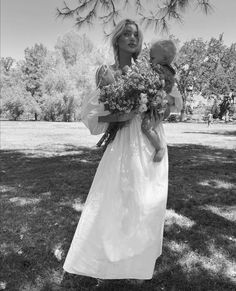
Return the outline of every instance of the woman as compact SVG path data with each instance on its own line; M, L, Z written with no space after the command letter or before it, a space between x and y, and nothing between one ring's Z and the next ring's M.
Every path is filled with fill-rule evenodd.
M109 122L121 122L129 120L128 124L118 131L114 139L107 147L98 167L68 254L63 268L68 272L103 279L152 279L156 259L161 255L162 250L163 230L167 198L168 172L168 162L167 149L163 129L161 122L157 127L165 152L164 156L160 163L153 163L154 149L147 138L141 131L141 117L133 112L121 116L104 112L103 105L98 103L98 92L88 101L83 110L83 121L93 134L100 134L106 130ZM142 40L142 35L137 24L130 20L124 20L118 24L113 33L112 40L115 60L115 64L109 68L115 73L126 66L130 66L132 59L136 59L141 50ZM103 66L97 74L99 82L106 73Z

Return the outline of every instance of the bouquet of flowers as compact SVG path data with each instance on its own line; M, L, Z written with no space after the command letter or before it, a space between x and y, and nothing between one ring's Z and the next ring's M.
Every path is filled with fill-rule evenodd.
M134 110L138 111L140 114L148 111L152 114L158 114L165 112L167 101L164 89L165 83L161 75L158 71L158 67L152 68L148 59L147 55L143 54L138 60L129 67L127 66L123 68L123 72L116 74L113 82L101 88L100 92L99 101L103 103L106 111L107 110L113 113L128 113ZM118 122L109 126L107 131L97 144L100 147L105 140L105 147L115 136L117 131L124 126L128 122Z
M150 65L148 60L145 56L139 59L129 67L128 66L123 69L123 73L116 77L116 81L106 86L102 87L100 93L99 102L103 102L105 109L113 113L128 113L132 110L137 110L141 113L148 110L155 110L160 113L161 113L165 110L167 101L166 98L166 94L164 90L164 82L161 77L157 70L153 70Z

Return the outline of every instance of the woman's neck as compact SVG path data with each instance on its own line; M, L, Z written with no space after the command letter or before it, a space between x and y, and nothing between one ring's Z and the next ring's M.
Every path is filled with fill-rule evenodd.
M122 51L120 51L119 54L119 68L121 69L126 66L128 65L129 67L131 64L131 62L132 54Z

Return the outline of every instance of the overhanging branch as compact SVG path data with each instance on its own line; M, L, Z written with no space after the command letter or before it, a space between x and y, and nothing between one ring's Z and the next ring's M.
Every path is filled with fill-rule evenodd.
M156 0L155 7L151 6L149 1L145 0L145 6L150 8L149 14L146 13L142 0L102 0L78 0L78 5L74 8L70 8L65 1L62 9L57 8L57 17L68 18L76 18L76 24L79 28L86 25L93 25L96 19L100 21L105 26L109 24L113 26L116 25L116 20L118 16L122 16L122 11L126 9L128 4L132 4L136 12L140 17L141 24L144 24L145 27L154 27L155 30L161 29L162 30L168 30L168 25L170 20L176 20L182 22L185 9L190 6L190 4L194 3L202 9L206 14L213 10L210 0ZM152 12L155 11L155 14Z

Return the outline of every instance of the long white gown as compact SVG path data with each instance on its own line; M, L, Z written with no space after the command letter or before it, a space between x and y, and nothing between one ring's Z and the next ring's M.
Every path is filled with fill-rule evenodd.
M98 167L68 253L63 267L66 272L104 279L122 279L126 278L143 279L152 279L156 259L162 254L163 231L167 199L168 181L168 155L162 123L158 126L157 130L166 149L164 157L160 163L153 163L154 148L141 130L141 119L138 114L127 126L119 130L113 142L109 144L102 158ZM83 121L92 134L99 134L105 131L107 127L107 123L98 123L97 119L99 115L109 114L103 110L103 105L98 103L98 92L96 92L83 108Z

